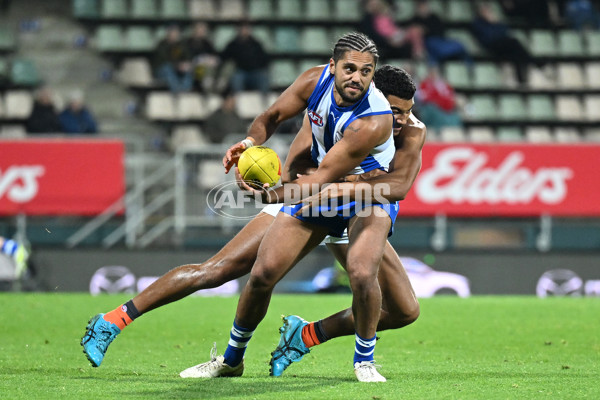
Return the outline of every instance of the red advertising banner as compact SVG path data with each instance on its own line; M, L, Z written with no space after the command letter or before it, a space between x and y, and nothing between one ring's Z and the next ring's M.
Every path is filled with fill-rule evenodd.
M600 146L582 144L578 145L452 144L426 144L423 150L423 163L422 168L408 196L400 205L400 215L429 216L441 213L451 216L537 216L544 214L560 216L600 216L600 177L597 164L600 157Z
M124 163L124 146L122 142L113 140L48 139L42 140L0 141L0 215L13 215L21 213L28 215L92 215L99 214L125 194Z

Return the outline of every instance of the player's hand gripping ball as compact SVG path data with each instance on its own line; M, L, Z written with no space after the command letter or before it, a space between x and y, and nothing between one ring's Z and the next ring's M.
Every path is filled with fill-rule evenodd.
M254 146L245 150L241 155L237 164L239 172L243 180L251 184L262 186L266 184L273 186L279 181L281 174L281 163L279 158L275 151L268 147L264 146Z

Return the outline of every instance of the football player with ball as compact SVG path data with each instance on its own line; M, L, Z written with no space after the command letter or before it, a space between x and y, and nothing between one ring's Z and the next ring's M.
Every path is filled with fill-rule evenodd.
M263 212L253 220L214 257L202 264L186 265L173 269L129 302L107 314L99 314L91 320L82 343L84 351L94 366L100 365L109 344L120 331L136 317L157 307L182 298L199 289L214 287L252 271L249 285L244 290L231 334L230 346L224 355L182 372L182 376L196 377L237 376L243 373L243 351L255 327L264 315L272 287L299 257L316 245L331 229L326 226L301 221L294 215L302 206L278 213L276 224L284 217L284 230L294 231L296 223L313 228L303 235L301 246L288 255L274 254L274 259L284 263L269 267L279 271L275 282L264 281L265 264L258 261L275 246L264 244L265 233L275 219ZM359 381L385 381L373 366L374 331L402 327L414 321L419 314L419 307L407 277L394 250L385 240L393 216L381 207L382 212L372 212L371 221L350 222L349 245L331 245L352 276L366 276L367 286L355 281L353 285L358 312L354 314L350 308L323 320L309 324L297 317L288 317L282 333L283 342L295 341L300 345L301 355L284 346L278 348L271 363L273 375L280 375L291 362L299 360L311 346L337 336L357 334L355 372ZM302 176L298 181L323 183L343 180L346 174L371 155L371 150L389 140L381 131L393 130L390 136L395 156L392 170L367 180L357 179L358 174L351 174L346 180L354 181L333 184L316 196L321 198L334 195L330 188L349 189L377 183L387 183L392 189L387 196L390 201L401 200L406 195L420 167L420 155L425 136L425 128L410 112L413 103L414 85L404 70L384 66L380 75L382 85L388 85L390 90L382 89L392 107L394 118L386 117L389 112L374 120L378 123L360 124L362 117L355 118L344 127L344 134L358 140L357 147L342 138L328 149L346 158L342 167L330 165L327 149L313 157L311 127L319 121L307 118L290 150L283 173L283 181L288 181L304 170L300 167L307 158L318 165L315 174ZM271 133L282 120L305 107L318 81L329 73L335 81L337 108L347 109L375 90L370 84L377 53L360 34L348 34L338 41L330 66L313 68L302 75L281 97L290 108L283 110L271 107L259 123L264 125L264 132ZM225 158L226 169L232 168L242 151L256 143L263 143L269 135L255 135L230 148ZM374 258L363 260L351 248L365 243L361 232L367 232L369 251L362 252ZM373 249L373 237L381 237L382 243L377 249ZM260 292L257 303L248 302L256 290ZM365 271L353 269L352 265L360 266L369 265ZM367 294L375 290L374 302ZM296 333L290 338L292 324ZM361 131L366 138L356 137ZM334 234L341 235L339 229Z

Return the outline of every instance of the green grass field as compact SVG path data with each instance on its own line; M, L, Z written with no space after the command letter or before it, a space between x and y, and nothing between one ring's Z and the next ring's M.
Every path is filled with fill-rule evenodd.
M600 399L600 298L475 297L467 299L444 297L421 300L421 317L415 324L400 330L382 332L376 348L376 358L389 382L382 384L361 384L355 381L352 367L353 337L339 338L317 347L299 363L292 365L281 379L268 377L270 353L277 344L281 313L294 313L313 320L347 306L351 298L346 295L278 295L273 298L269 313L255 334L246 354L246 369L243 377L208 380L185 380L178 377L180 370L208 359L212 342L216 341L221 354L225 348L237 298L190 298L162 308L140 318L113 342L101 367L92 369L82 353L79 342L89 317L98 312L108 311L129 298L121 296L92 296L81 294L0 294L0 398L13 399L126 399L137 398L204 399L538 399Z

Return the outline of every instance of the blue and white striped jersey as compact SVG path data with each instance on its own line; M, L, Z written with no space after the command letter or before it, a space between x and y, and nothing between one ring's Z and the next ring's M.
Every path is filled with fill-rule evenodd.
M371 83L367 92L357 103L347 107L340 107L336 104L333 93L334 87L334 75L330 74L328 66L326 65L314 90L308 100L307 112L311 125L313 142L311 152L313 160L318 166L333 145L343 137L344 131L348 125L357 119L372 115L385 114L392 114L390 106L382 93ZM394 155L395 149L392 130L390 129L389 138L382 144L374 148L361 164L353 169L349 174L361 174L376 169L381 169L387 171Z

